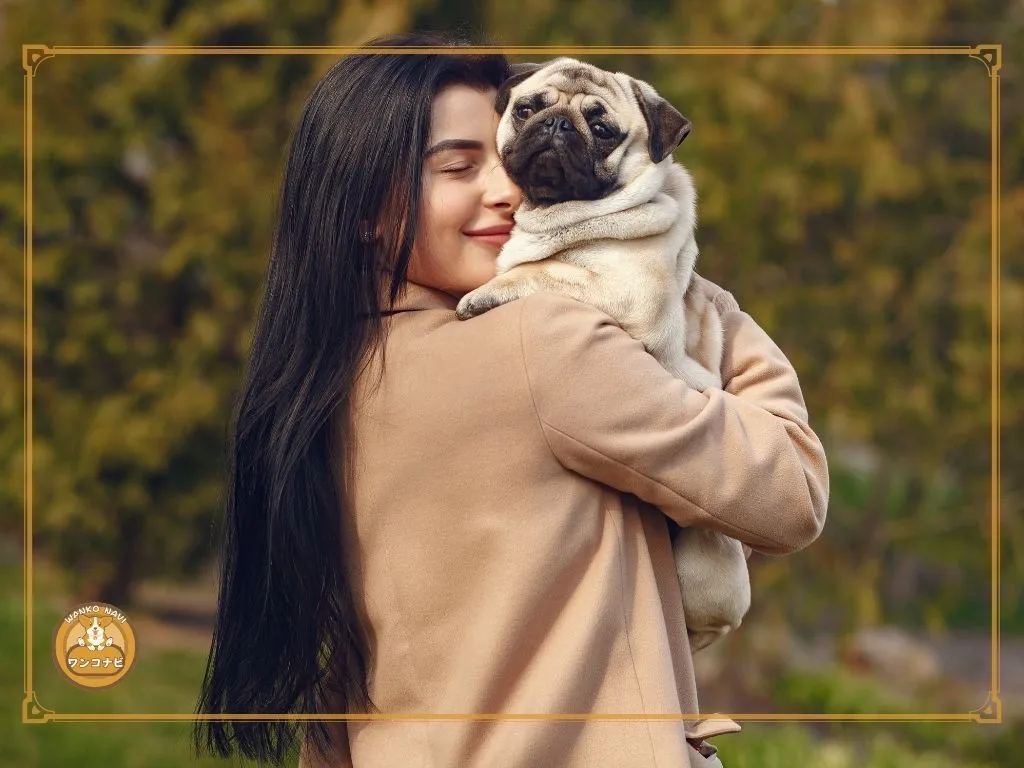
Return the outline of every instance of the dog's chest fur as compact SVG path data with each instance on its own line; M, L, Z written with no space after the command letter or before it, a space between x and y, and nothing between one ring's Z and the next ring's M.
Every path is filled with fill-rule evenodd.
M517 213L516 226L498 258L498 274L524 263L548 259L549 269L557 270L560 279L584 282L596 276L611 290L602 291L606 311L646 336L657 332L666 321L664 308L671 303L680 304L693 272L697 251L693 233L695 222L695 193L687 171L669 159L644 171L638 178L600 201L569 201Z

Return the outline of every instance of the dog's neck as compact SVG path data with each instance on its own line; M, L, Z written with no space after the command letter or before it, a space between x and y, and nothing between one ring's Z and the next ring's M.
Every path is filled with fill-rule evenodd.
M599 200L570 200L543 206L536 206L524 201L515 214L516 226L527 232L538 233L555 231L565 226L580 223L587 220L627 210L652 201L664 187L668 163L648 164L636 178Z
M663 234L679 222L681 217L692 216L693 190L687 172L668 158L661 163L648 165L636 178L602 199L590 201L567 201L541 207L522 206L517 210L511 238L502 248L497 261L497 271L501 273L518 264L545 259L574 246L602 239L634 239Z

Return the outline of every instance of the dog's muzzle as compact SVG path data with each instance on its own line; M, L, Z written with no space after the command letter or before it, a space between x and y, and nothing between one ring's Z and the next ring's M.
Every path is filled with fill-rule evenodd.
M552 136L556 136L560 134L575 133L575 129L571 122L567 117L561 116L549 116L544 120L542 132Z

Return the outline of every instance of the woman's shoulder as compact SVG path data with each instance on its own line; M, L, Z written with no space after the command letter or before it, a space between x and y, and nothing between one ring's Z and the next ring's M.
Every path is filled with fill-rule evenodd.
M519 304L519 344L528 375L532 383L547 381L562 387L570 380L580 384L594 376L631 380L639 370L650 364L658 365L644 348L642 343L629 335L615 318L593 305L558 293L539 292L513 303Z
M548 346L555 344L561 339L583 338L591 336L605 328L621 329L618 321L599 308L586 302L554 292L538 292L513 303L519 305L519 324L520 332L527 342L538 342Z

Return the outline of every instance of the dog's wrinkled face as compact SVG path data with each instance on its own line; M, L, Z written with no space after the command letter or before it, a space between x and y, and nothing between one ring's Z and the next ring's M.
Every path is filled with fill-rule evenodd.
M648 164L662 161L689 133L689 123L648 85L621 73L611 73L577 60L562 58L545 65L524 65L500 88L495 108L502 114L496 142L504 167L531 205L540 206L566 201L599 199L632 180Z

